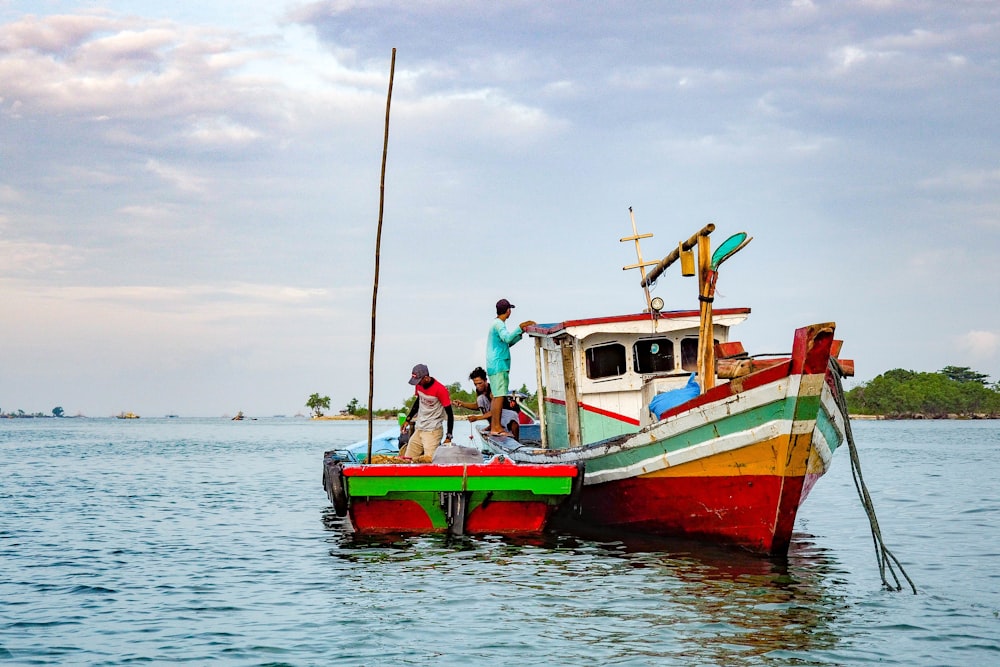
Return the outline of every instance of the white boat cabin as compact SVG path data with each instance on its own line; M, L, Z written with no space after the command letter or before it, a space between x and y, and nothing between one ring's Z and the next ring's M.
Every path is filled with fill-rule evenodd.
M536 369L541 409L541 446L558 449L592 443L636 431L658 420L648 408L656 394L685 387L697 369L699 311L668 311L652 315L648 313L541 324L529 328L527 332L535 341ZM750 313L750 308L716 309L712 321L714 343L728 343L730 327L744 321Z

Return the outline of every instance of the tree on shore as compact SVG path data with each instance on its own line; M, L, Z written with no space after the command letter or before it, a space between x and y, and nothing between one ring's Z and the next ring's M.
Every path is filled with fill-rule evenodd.
M1000 391L986 385L987 375L978 373L966 367L949 366L936 373L920 372L901 369L893 369L847 392L846 397L849 411L854 414L882 415L892 417L907 417L920 416L932 418L940 418L952 415L969 417L984 415L993 416L1000 415Z
M460 382L455 382L445 386L449 394L453 401L457 399L465 403L476 403L477 395L474 389L471 391L464 390ZM522 387L514 392L527 397L523 402L531 411L537 414L537 393L530 392L524 383ZM411 395L404 400L402 411L408 412L416 399L415 395ZM456 406L454 409L456 415L461 415L478 414L478 410L470 410Z
M988 375L979 373L972 370L968 367L947 366L938 372L957 382L976 382L985 385L987 384Z
M60 418L64 416L64 411L62 407L58 406L54 408L53 407L52 413L55 417Z
M313 393L310 396L305 405L313 412L314 417L322 417L323 415L322 409L329 409L331 401L329 396L320 397L318 393Z
M378 418L395 418L399 412L408 413L416 399L415 393L403 399L402 408L376 408L373 415ZM459 400L465 403L475 403L477 396L474 389L470 392L463 389L460 381L445 385L449 394L453 400ZM321 397L314 392L305 405L313 411L315 417L323 416L322 409L330 409L330 397ZM362 406L357 398L352 398L343 409L347 414L356 417L365 417L368 413L367 408ZM522 384L522 387L514 392L527 397L523 402L531 411L537 413L537 394L529 391L526 385ZM454 410L456 415L469 415L479 411L460 408L456 406Z

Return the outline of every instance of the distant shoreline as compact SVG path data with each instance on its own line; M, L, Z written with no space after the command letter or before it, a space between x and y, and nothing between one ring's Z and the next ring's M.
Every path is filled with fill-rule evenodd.
M367 421L368 417L366 416L348 415L326 415L318 417L310 417L309 420L324 421ZM374 420L381 420L396 421L396 416L383 416L385 417L376 416ZM459 421L468 420L468 415L454 415L454 420Z
M906 415L883 415L849 414L851 421L865 421L950 420L962 421L979 420L1000 420L1000 415L981 413L970 415L949 414L944 416L936 416L920 414ZM11 414L1 414L0 419L88 419L86 415L65 415L61 417L50 415L27 414L23 415ZM326 415L319 417L307 417L311 421L367 421L367 416L345 415ZM376 416L374 420L395 421L395 416ZM455 421L467 421L470 415L454 415ZM257 418L244 417L245 420L256 420ZM232 419L224 414L223 419ZM170 418L177 418L173 414ZM197 417L201 420L206 417Z
M897 415L880 415L850 414L849 416L852 421L862 421L891 420L895 421L912 420L960 420L964 421L975 420L991 420L1000 419L1000 415L988 414L983 413L970 415L950 414L942 416L925 415L919 414Z

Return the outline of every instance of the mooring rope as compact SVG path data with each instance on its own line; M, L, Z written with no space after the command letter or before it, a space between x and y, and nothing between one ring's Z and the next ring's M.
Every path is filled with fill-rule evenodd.
M902 586L893 566L894 562L914 593L917 594L917 589L898 559L886 546L881 534L873 503L863 479L858 452L854 439L839 370L840 370L831 358L831 371L836 383L836 392L835 399L844 419L845 427L845 434L850 454L852 474L857 492L868 517L881 578L884 587L888 590L902 591ZM896 585L890 584L885 576L887 568Z

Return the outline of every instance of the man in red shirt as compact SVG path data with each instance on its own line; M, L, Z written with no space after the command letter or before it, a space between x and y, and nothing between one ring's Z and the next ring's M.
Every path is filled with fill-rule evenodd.
M404 456L413 459L423 456L430 460L441 442L443 430L442 423L447 416L447 429L444 440L446 445L451 443L454 421L453 411L449 394L446 387L429 375L428 367L424 364L418 364L413 367L409 383L415 386L416 399L402 427L401 432L409 428L411 422L415 423L415 431L410 437Z

